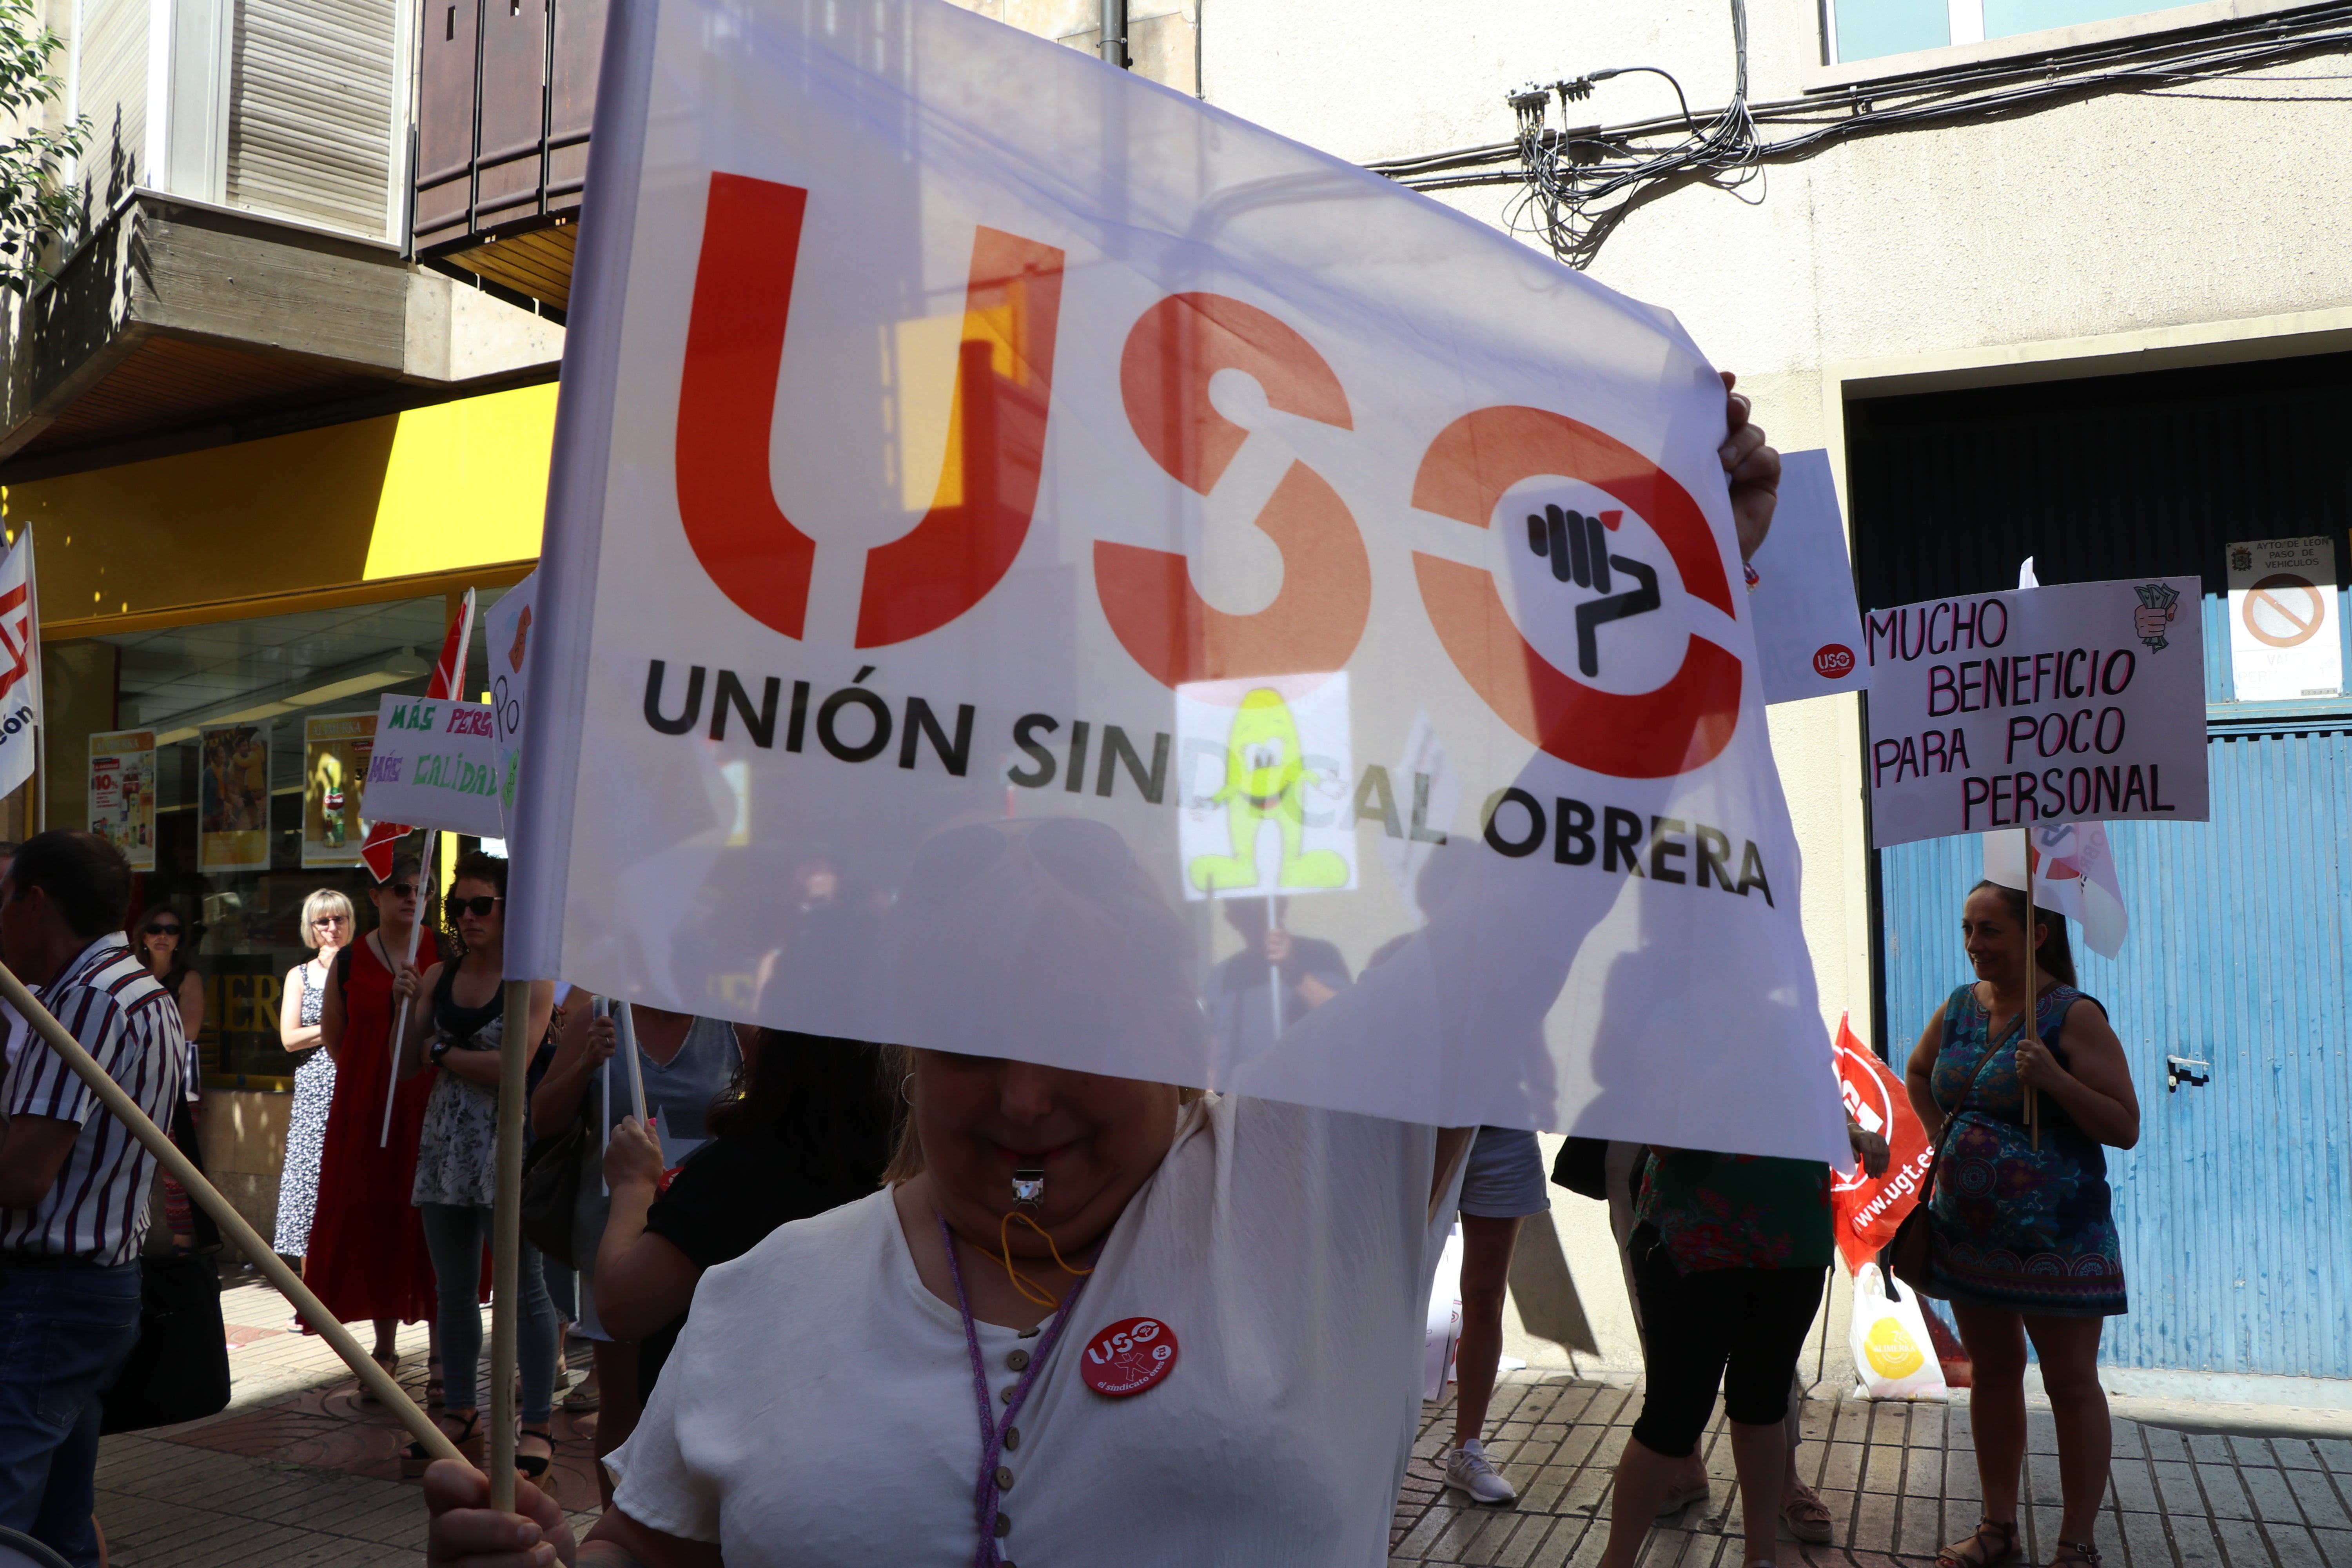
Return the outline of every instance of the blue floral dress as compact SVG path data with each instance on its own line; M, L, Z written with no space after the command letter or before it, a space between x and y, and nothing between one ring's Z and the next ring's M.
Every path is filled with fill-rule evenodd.
M2124 1314L2129 1310L2103 1151L2050 1096L2042 1100L2040 1149L2034 1148L2024 1121L2023 1089L2014 1062L2019 1022L2011 1023L1980 1078L1975 1077L1987 1047L1990 1019L1972 985L1963 985L1946 1003L1941 1047L1930 1081L1938 1105L1958 1115L1932 1182L1930 1263L1935 1294L1958 1304L2034 1315L2095 1317ZM2063 983L2043 994L2036 1010L2040 1036L2063 1067L2067 1056L2058 1040L2068 1010L2084 994Z

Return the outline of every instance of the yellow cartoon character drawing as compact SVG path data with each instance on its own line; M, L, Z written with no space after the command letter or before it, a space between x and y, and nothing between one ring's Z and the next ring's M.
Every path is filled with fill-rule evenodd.
M1261 827L1270 822L1280 833L1280 857L1276 883L1283 888L1339 888L1348 885L1348 865L1342 856L1329 849L1304 849L1304 790L1318 777L1304 765L1296 722L1283 697L1270 689L1258 689L1245 694L1227 737L1225 784L1209 799L1225 805L1232 854L1199 856L1190 863L1190 878L1196 888L1212 892L1258 886L1255 848Z

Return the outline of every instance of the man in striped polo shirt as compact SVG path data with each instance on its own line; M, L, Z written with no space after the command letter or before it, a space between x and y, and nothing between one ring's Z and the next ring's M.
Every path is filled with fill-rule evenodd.
M37 1036L25 1045L5 1082L5 1129L0 1132L0 1523L35 1535L79 1567L100 1561L91 1519L101 1394L137 1339L142 1286L137 1259L148 1226L148 1197L156 1161ZM184 1037L176 1003L131 952L123 931L131 872L120 850L94 834L55 829L25 843L0 880L0 956L151 1119L165 1123L183 1086Z

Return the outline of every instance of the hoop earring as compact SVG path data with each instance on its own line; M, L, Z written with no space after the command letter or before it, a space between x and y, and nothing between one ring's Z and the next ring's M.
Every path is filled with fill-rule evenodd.
M908 1072L902 1079L900 1089L902 1100L910 1107L914 1104L911 1095L907 1091L915 1076L914 1072Z

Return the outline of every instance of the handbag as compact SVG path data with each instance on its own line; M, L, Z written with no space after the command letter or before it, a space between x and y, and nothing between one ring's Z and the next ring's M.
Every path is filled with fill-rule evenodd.
M1882 1271L1890 1279L1925 1296L1937 1297L1930 1286L1930 1205L1935 1173L1959 1117L1998 1050L2000 1041L1992 1041L1980 1057L1959 1103L1947 1117L1925 1174L1918 1199L1898 1226L1895 1235L1879 1253ZM1901 1300L1890 1291L1890 1300Z
M572 1124L562 1131L530 1143L525 1152L520 1207L521 1236L546 1258L565 1268L577 1268L572 1246L576 1201L585 1163L597 1151L597 1140L591 1135L590 1096L584 1089ZM559 1024L553 1016L527 1078L527 1095L533 1093L552 1060Z
M1553 1183L1587 1198L1605 1201L1608 1195L1606 1188L1607 1140L1571 1136L1565 1141L1554 1162L1550 1178Z
M229 1358L221 1308L218 1273L213 1258L177 1252L142 1257L140 1336L110 1386L101 1396L102 1436L179 1424L218 1413L228 1405L231 1394Z
M577 1269L572 1245L575 1207L585 1160L596 1150L596 1142L591 1135L585 1096L572 1125L558 1134L538 1141L526 1152L521 1200L521 1232L524 1238L544 1257L563 1268Z

